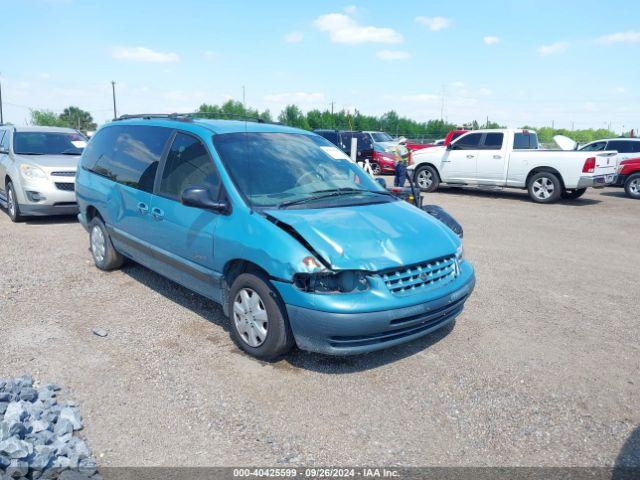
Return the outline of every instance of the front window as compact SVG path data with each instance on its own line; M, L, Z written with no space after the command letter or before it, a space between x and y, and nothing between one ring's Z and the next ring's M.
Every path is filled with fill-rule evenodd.
M15 154L26 155L81 155L83 150L86 145L87 139L79 133L51 132L16 132L14 135L14 142L13 149Z
M384 132L373 132L372 131L371 136L374 142L389 142L393 141L393 138L388 134Z
M313 135L284 133L244 133L214 134L213 143L235 184L251 206L269 208L307 208L387 202L393 200L384 189L334 145L321 137Z

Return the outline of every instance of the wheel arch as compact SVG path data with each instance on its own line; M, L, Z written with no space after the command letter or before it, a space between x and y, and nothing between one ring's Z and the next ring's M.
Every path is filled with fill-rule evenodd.
M533 168L527 175L525 185L528 189L531 178L538 173L545 173L543 172L555 174L560 182L562 190L565 190L565 185L564 180L562 176L558 170L552 167L546 166L539 166Z
M222 283L222 305L225 316L229 317L228 300L228 296L232 285L236 278L243 273L253 273L268 279L270 278L269 273L263 268L257 264L251 261L239 258L228 260L223 268Z
M424 162L422 162L416 165L414 171L416 174L419 170L424 168L428 166L432 167L435 171L438 177L438 181L442 183L442 178L439 171L438 167L432 162L428 161Z

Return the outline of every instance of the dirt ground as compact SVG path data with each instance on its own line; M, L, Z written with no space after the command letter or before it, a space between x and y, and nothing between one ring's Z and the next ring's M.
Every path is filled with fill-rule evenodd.
M427 196L428 202L442 205L465 226L465 253L477 270L477 288L454 326L417 341L381 352L350 358L333 358L297 351L277 363L261 363L241 353L233 344L220 307L139 266L131 264L120 271L105 274L94 267L88 249L88 235L72 217L14 224L0 211L0 377L32 373L36 379L63 384L81 409L86 425L84 433L101 466L184 465L471 465L586 466L640 463L640 275L640 202L626 198L620 189L590 190L582 199L548 206L533 204L523 191L485 192L446 189ZM94 326L108 330L107 338L91 334Z

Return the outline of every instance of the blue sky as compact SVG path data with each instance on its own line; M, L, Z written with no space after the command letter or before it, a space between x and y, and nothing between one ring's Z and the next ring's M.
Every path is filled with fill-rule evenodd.
M0 0L3 16L2 33L7 48L0 49L0 76L3 87L5 120L20 124L28 118L28 107L59 111L71 103L90 111L99 122L111 117L111 80L117 81L118 113L190 111L202 103L219 103L231 98L242 100L242 85L246 87L246 104L278 113L285 103L296 103L305 110L313 108L357 108L363 113L380 114L391 109L420 120L440 117L443 96L446 119L457 123L488 118L510 126L547 125L582 128L611 125L616 130L640 127L640 2L590 1L456 1L370 1L357 3L334 1L179 1Z

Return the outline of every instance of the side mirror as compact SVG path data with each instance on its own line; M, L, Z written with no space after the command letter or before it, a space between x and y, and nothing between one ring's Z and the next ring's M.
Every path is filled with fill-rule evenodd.
M181 197L181 203L186 206L194 207L208 210L221 213L227 212L229 209L229 204L225 201L220 202L213 199L208 188L204 186L190 186L183 191Z

